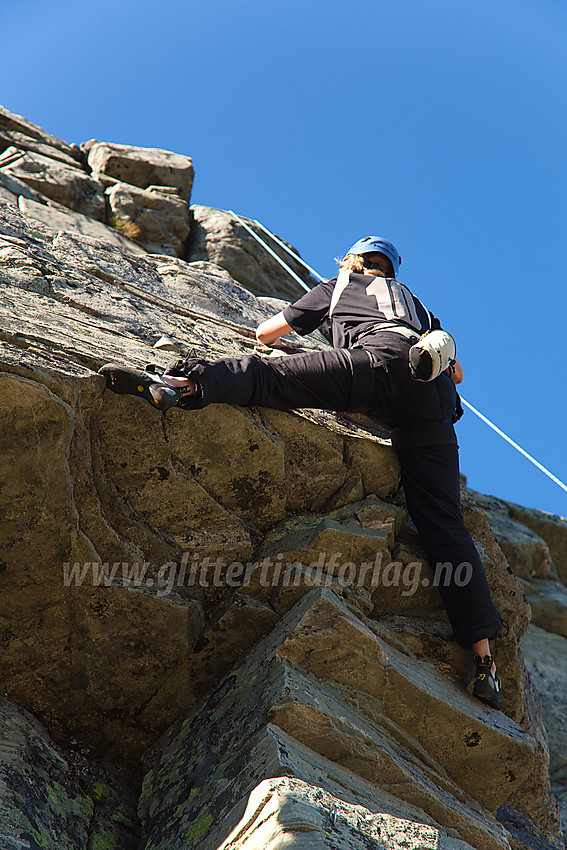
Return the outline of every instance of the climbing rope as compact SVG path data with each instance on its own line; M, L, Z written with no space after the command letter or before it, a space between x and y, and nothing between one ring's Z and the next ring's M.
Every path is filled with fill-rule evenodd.
M500 436L519 452L536 466L539 470L543 472L554 482L567 492L567 486L544 466L492 422L465 399L461 395L461 400L466 407L474 413L484 422Z
M310 273L320 281L326 280L320 274L304 261L290 248L277 237L273 234L262 224L258 220L254 220L254 223L259 227L295 259L301 263Z
M567 485L556 476L490 420L465 399L461 395L461 400L465 406L493 430L555 483L567 492ZM285 262L282 258L271 249L264 240L233 211L227 211L239 221L242 225L275 259L306 291L310 291L310 287L305 284ZM271 238L277 245L288 253L299 263L304 267L316 278L320 281L326 280L276 236L257 220L252 221Z
M273 251L261 237L237 214L233 211L229 209L228 213L234 216L240 223L288 272L306 291L310 291L310 287L281 259L277 253ZM287 250L290 250L276 237L270 233L275 242ZM296 259L304 265L306 265L299 257L291 252ZM263 228L268 233L267 228Z

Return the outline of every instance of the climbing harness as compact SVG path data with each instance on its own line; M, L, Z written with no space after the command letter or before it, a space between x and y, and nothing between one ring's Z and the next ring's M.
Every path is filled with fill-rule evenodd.
M460 396L462 403L472 412L521 454L567 493L567 485L499 428L464 398ZM276 260L307 292L311 290L282 259L267 245L265 241L234 212L229 210L229 214L233 215L245 228ZM296 254L277 237L263 225L254 219L255 224L261 228L277 245L289 254L320 281L326 280L313 269L300 257Z

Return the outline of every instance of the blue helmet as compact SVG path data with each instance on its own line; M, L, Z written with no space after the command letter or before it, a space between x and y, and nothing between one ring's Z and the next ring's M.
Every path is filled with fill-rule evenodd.
M401 263L401 257L393 244L381 237L375 236L367 236L354 244L346 254L362 254L376 252L380 252L389 258L392 263L394 271L394 275L397 275L399 267Z

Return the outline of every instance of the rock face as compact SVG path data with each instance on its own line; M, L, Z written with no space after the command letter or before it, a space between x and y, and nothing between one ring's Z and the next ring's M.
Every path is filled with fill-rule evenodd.
M17 204L21 212L28 216L44 223L50 229L56 231L71 231L102 240L106 243L119 247L136 254L144 254L144 250L117 230L85 215L51 205L40 203L21 195L17 198Z
M144 781L140 812L149 847L180 846L180 839L192 831L197 839L198 822L204 818L217 825L228 815L227 833L234 825L229 812L247 792L251 793L249 752L242 753L242 743L265 741L268 721L304 746L301 759L320 769L320 759L311 757L310 750L403 801L397 810L419 812L421 823L453 828L461 839L478 848L501 847L507 844L503 829L489 812L473 802L469 793L494 810L508 796L511 783L521 785L533 766L533 740L512 722L479 705L466 694L454 693L450 682L424 662L414 661L379 639L328 590L313 590L287 616L210 695L200 709L174 727L157 746ZM287 751L284 738L282 750L288 761L286 772L294 772L295 753ZM254 758L255 776L273 767ZM490 788L485 782L488 762L496 768ZM512 777L508 765L513 763L518 772ZM447 739L447 729L453 729L455 738ZM218 846L204 841L193 846Z
M565 795L563 667L567 522L464 490L464 516L480 550L497 606L509 624L509 635L493 645L505 694L504 714L485 707L466 692L472 676L470 654L454 643L428 564L404 508L396 456L387 440L360 419L322 411L287 412L214 405L201 411L160 413L138 398L108 394L97 370L106 361L163 367L173 357L238 355L255 351L255 326L299 294L271 257L222 211L193 207L194 230L186 242L192 167L187 156L97 143L71 147L18 116L0 114L0 340L0 593L1 685L7 701L0 705L3 847L199 848L370 847L551 849L560 846L555 792L562 808ZM105 203L102 218L70 208L69 173L95 183ZM328 345L321 334L287 343L283 351ZM143 780L138 823L132 812L132 785ZM532 600L537 629L532 629L527 598ZM113 217L133 226L117 228L108 226ZM17 171L18 161L39 167Z
M293 301L306 292L229 212L194 204L191 209L192 219L191 237L187 257L189 261L204 260L215 263L225 269L237 280L256 294L272 296ZM284 260L301 280L312 287L316 282L303 267L275 243L252 221L245 219L246 224L260 236L278 256Z
M113 216L112 220L115 227L138 241L149 253L168 254L175 256L182 256L184 252L184 244L189 232L189 223L186 203L175 194L164 193L159 187L143 190L123 183L119 183L106 190L109 205Z
M45 731L27 712L2 699L0 703L0 845L7 850L19 848L44 848L50 850L61 848L112 847L135 850L139 833L135 789L115 769L96 766L77 753L65 754L53 745Z
M52 158L73 164L73 162L82 162L82 155L77 145L70 145L54 136L47 133L41 128L19 115L12 113L0 105L0 152L14 144L22 150L30 150L47 154Z
M9 147L0 157L0 171L9 177L22 181L33 189L42 193L65 207L101 221L105 220L104 186L86 175L79 167L71 166L38 153L21 151L14 147Z
M567 741L565 715L565 694L567 690L567 672L564 661L567 656L567 533L567 519L517 505L468 490L468 495L485 515L514 572L519 576L523 591L531 607L532 623L522 640L521 646L543 710L543 725L549 737L550 771L553 792L558 801L563 827L563 836L567 839ZM524 826L516 819L510 827L524 835Z
M237 838L240 847L249 849L292 843L295 848L319 847L333 849L387 844L393 850L405 848L434 848L446 846L444 838L435 828L381 812L375 813L363 806L346 802L319 788L315 789L310 783L291 777L281 777L261 782L238 806L246 805L245 814L225 841L219 844L216 836L207 839L207 847L230 847ZM468 846L461 842L454 842L463 848Z
M190 157L180 155L166 150L142 148L124 145L103 143L93 140L81 146L82 150L87 152L87 162L93 172L103 174L116 180L147 190L153 186L166 187L173 187L184 201L189 202L193 182L194 172Z

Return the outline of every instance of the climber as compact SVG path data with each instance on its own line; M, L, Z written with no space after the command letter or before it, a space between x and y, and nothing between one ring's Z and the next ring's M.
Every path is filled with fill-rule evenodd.
M343 258L337 278L319 284L281 312L259 325L256 334L260 343L277 347L280 337L292 331L305 336L330 318L333 348L274 357L255 354L212 361L190 357L172 362L162 375L109 363L100 369L111 391L141 396L163 412L173 406L195 410L212 403L230 403L287 410L301 407L363 412L391 434L392 444L398 455L408 510L432 566L439 564L453 566L439 590L457 642L472 649L475 668L473 694L495 708L502 708L500 684L488 642L500 634L503 623L494 605L480 557L462 518L457 441L453 425L462 412L455 386L463 380L463 369L455 357L454 340L442 330L439 322L396 276L402 259L393 244L380 237L365 237L354 244ZM454 579L458 565L470 565L470 580L463 584Z

